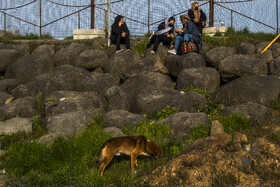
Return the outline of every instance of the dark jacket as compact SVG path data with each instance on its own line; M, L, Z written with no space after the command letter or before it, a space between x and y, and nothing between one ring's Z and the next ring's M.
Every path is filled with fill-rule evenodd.
M207 18L205 14L202 10L201 8L200 11L200 15L201 13L200 20L199 19L200 23L204 21L205 23L207 19ZM190 15L191 21L194 21L195 17L194 13L192 9L189 9L188 12L189 17Z
M162 30L165 29L165 22L163 22L159 24L158 29L158 30ZM167 33L170 34L174 33L175 29L173 25L172 29Z
M201 40L201 36L199 31L197 27L194 22L190 21L185 24L184 33L193 35L194 37L194 42L199 43L200 43Z
M124 31L126 34L127 35L129 35L129 31L127 26L126 23L125 23L120 26L118 25L119 21L124 17L119 15L115 18L115 22L112 24L111 29L111 41L115 41L117 36L117 35L121 35Z

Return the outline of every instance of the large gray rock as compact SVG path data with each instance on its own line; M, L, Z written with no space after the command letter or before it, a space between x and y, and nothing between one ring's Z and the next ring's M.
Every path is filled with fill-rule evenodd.
M230 47L217 47L210 50L206 53L206 59L207 63L209 66L217 68L218 67L220 62L229 56L236 54L236 52L234 48Z
M5 104L7 104L15 98L11 95L5 92L0 92L0 106L1 106Z
M256 103L245 103L243 104L239 104L231 106L225 107L222 112L222 115L239 114L243 115L245 117L252 120L253 124L258 125L263 125L267 124L270 120L277 116L280 116L280 112L277 111L260 104Z
M259 54L261 53L270 42L268 41L264 41L266 42L263 42L256 44L256 53Z
M256 53L256 48L254 44L248 43L241 43L237 48L237 53L240 54L248 55L252 55Z
M203 56L197 53L187 53L187 54L179 56L180 55L170 55L167 57L165 65L169 71L173 76L177 77L181 71L187 68L199 68L206 67L206 62Z
M61 91L57 91L52 94L46 99L47 101L45 105L45 112L47 116L53 115L56 114L66 113L78 111L84 111L88 113L93 117L104 114L106 111L106 100L102 97L93 92L79 92Z
M19 85L10 91L10 93L13 97L17 98L28 97L26 96L31 96L30 92L27 86L23 84L21 84Z
M213 99L217 102L226 106L251 102L262 104L266 106L270 106L278 99L280 91L280 78L273 76L246 76L234 80L217 89L213 95Z
M177 137L182 137L186 136L188 131L193 128L199 125L207 125L209 122L206 114L204 113L194 113L180 112L178 113L177 113L164 119L160 120L155 123L160 124L169 124L172 129L174 130L176 138Z
M82 53L84 51L89 49L89 46L85 44L77 43L71 43L71 44L66 46L62 48L58 51L55 54L54 59L55 65L59 66L60 65L66 65L64 64L72 65L74 66L77 59L81 52Z
M140 59L140 55L138 52L130 51L131 52L126 52L114 54L108 61L105 65L104 68L105 73L109 73L113 75L116 79L117 80L124 79L124 77L123 73L127 71L130 67L136 64L137 64Z
M20 59L8 67L5 73L5 77L7 78L11 78L18 79L23 81L27 81L41 74L47 73L53 70L54 66L53 60L49 54L47 53L37 53L24 57Z
M168 55L168 51L169 49L163 45L160 44L157 51L156 56L159 56L161 61L164 62ZM146 49L144 55L146 57L153 56L155 55L151 54L151 52L153 49L153 44L150 48Z
M55 50L53 46L45 44L39 46L31 53L33 54L38 53L43 54L41 53L46 53L50 55L50 56L54 56L55 52Z
M177 90L182 90L188 87L193 86L193 87L201 89L209 93L211 93L215 91L220 85L220 75L216 69L212 68L208 68L204 67L206 68L193 68L185 69L181 71L177 79Z
M21 131L29 133L33 132L32 131L32 127L33 121L32 123L32 118L13 118L3 122L0 122L0 134L10 134L15 133Z
M0 80L0 91L4 92L8 92L15 88L16 87L20 84L22 83L22 81L15 79L2 79L4 80Z
M108 111L117 110L129 110L130 104L127 96L125 92L118 86L113 86L107 90L104 95L105 99L106 99L108 104L107 109Z
M107 127L116 127L122 129L125 127L131 127L136 126L140 121L144 121L147 119L142 115L138 114L134 114L124 110L115 110L109 112L104 116L104 120L106 124Z
M169 77L160 73L148 72L149 73L144 73L133 77L126 80L125 81L124 83L120 85L121 89L125 92L128 97L130 103L131 109L131 111L133 111L135 98L140 91L145 90L150 90L166 88L174 88L174 84L175 85Z
M271 51L272 52L273 58L278 58L276 57L280 56L280 44L278 43L274 43L273 45L269 47L267 51ZM257 54L259 54L268 46L270 42L262 42L256 45L256 50Z
M97 68L103 68L105 63L108 61L108 56L106 52L104 51L98 50L94 50L90 49L92 50L87 50L82 52L77 59L77 60L74 65L74 66L83 68L89 70L93 70Z
M280 57L276 58L269 64L269 74L272 75L280 76Z
M177 109L178 111L197 112L199 106L204 106L205 104L205 97L200 94L193 92L187 92L187 93L176 91L178 90L166 89L161 89L159 90L154 90L150 91L150 90L147 91L145 90L139 93L136 98L135 103L134 112L138 113L151 114L159 112L162 109L168 106L172 108L173 107Z
M266 62L266 59L262 58L260 58L257 56L252 56L239 54L237 55L229 56L229 57L221 61L219 65L218 70L221 75L223 80L225 81L229 81L239 77L250 75L268 75L268 66Z
M199 48L200 46L199 51L199 53L204 56L206 55L206 54L210 49L207 43L203 41L201 42Z
M18 51L19 55L19 57L21 56L25 56L30 54L30 49L29 44L7 44L3 46L3 48L8 49L12 49Z
M145 72L156 72L164 74L168 74L169 73L167 69L163 64L161 61L159 56L157 55L151 55L153 56L149 56L140 61L136 64L135 64L130 67L124 72L124 76L127 78L133 77L133 76L144 73Z
M7 68L10 65L16 61L19 55L18 51L11 49L0 49L0 72L4 72Z
M8 117L11 118L16 117L29 118L34 116L38 114L37 108L37 104L35 98L31 97L26 97L24 98L20 98L13 101L5 105L0 106L0 118L4 117Z
M92 118L93 117L89 114L85 112L81 111L78 111L74 112L66 113L50 116L45 119L45 126L47 131L54 134L70 135L81 131L85 129L86 129L87 125L90 121Z
M93 72L82 78L76 81L75 85L74 86L74 90L79 91L93 91L99 94L103 95L107 89L108 89L113 86L117 85L117 81L116 80L112 75L107 73L105 74L97 73Z
M82 68L79 68L68 65L63 65L55 68L54 68L53 72L46 74L41 75L30 81L25 84L28 88L30 90L30 94L34 96L41 92L42 92L44 97L55 91L73 91L75 83L82 78L91 73Z

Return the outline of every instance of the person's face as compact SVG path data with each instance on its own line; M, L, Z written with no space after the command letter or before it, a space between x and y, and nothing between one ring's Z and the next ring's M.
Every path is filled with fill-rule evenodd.
M124 22L124 18L120 18L122 19L120 21L122 25Z
M167 23L170 25L172 24L173 26L175 22L174 21L174 20L172 20Z
M198 2L197 4L196 2L195 7L197 7L198 9L199 5Z

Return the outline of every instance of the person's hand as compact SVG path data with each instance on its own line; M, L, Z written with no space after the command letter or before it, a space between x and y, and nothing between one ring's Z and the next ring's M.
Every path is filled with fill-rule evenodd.
M205 26L205 22L203 20L202 22L202 26Z
M120 35L123 37L127 36L126 35L126 33L124 32Z
M200 19L196 18L195 17L194 22L199 22L199 20Z
M171 32L170 37L174 38L174 34L172 33Z
M175 29L177 30L174 32L181 34L182 34L183 30L179 29Z
M171 37L171 35L167 35L167 37Z
M121 20L118 24L120 27L122 24Z

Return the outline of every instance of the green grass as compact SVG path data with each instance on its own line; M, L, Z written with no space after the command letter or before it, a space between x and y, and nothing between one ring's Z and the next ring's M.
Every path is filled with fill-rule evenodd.
M265 41L269 41L273 40L276 36L275 34L263 33L254 33L250 32L247 28L245 28L239 31L236 31L232 28L228 28L227 32L225 33L225 37L216 37L204 36L202 37L202 41L206 42L210 47L225 46L236 46L242 43L246 42L250 42L255 43Z
M194 142L195 140L209 136L210 132L210 125L200 125L196 127L195 127L192 129L190 131L187 136L186 140L187 144L190 144Z
M280 145L280 132L274 132L276 133L272 133L268 138L274 142Z
M42 34L41 37L39 35L32 33L28 33L30 34L20 35L9 35L5 37L1 37L0 40L1 41L16 40L33 40L44 39L42 40L47 39L53 39L53 38L50 34L46 33L48 34Z
M279 110L280 112L280 94L278 98L279 99L276 99L274 103L271 107L272 109Z
M146 38L146 39L141 42L136 46L131 49L134 51L135 51L139 52L141 57L144 58L144 54L148 43L149 43L149 37Z
M177 109L173 107L171 108L170 106L166 106L166 107L162 109L158 112L152 113L148 115L148 118L151 120L160 120L173 115L177 112Z

